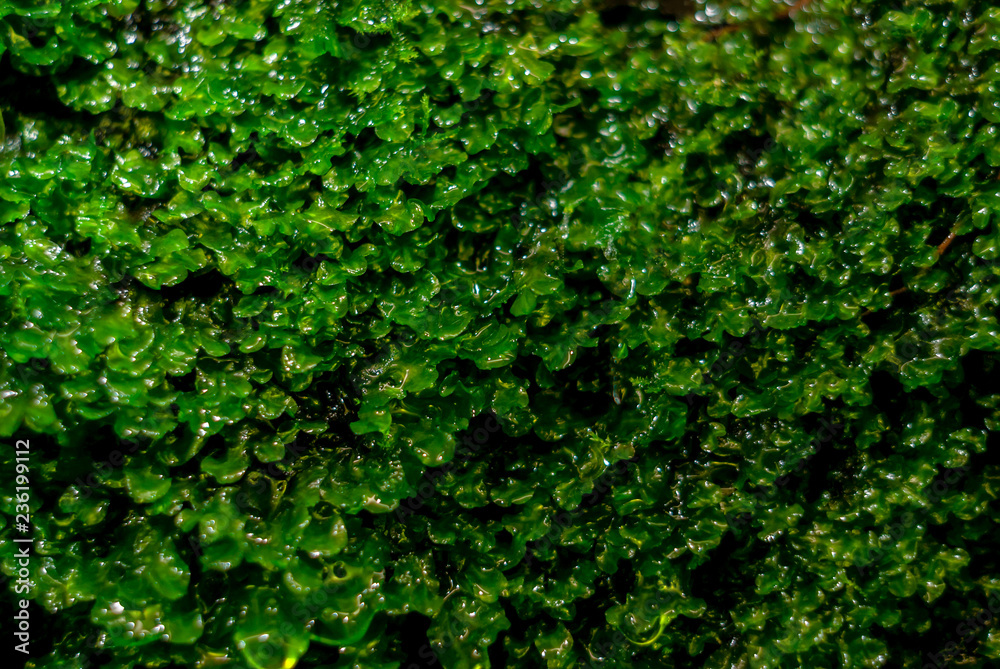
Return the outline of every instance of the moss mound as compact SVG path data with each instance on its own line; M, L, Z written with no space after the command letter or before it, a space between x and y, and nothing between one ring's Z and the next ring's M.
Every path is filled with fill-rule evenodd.
M998 492L1000 233L1000 10L984 2L705 2L258 0L0 0L0 110L5 128L0 164L0 433L12 447L0 450L0 564L6 579L0 613L7 631L25 599L33 626L27 668L156 668L681 667L733 668L990 666L1000 658ZM29 441L26 494L16 490L17 440ZM30 584L19 584L18 539L31 535Z

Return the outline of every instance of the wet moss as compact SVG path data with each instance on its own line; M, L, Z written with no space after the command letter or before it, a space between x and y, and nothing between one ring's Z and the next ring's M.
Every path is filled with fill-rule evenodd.
M38 4L0 0L0 86L15 93L0 101L0 436L31 440L31 518L37 547L30 599L40 628L53 630L26 667L450 667L917 667L950 662L988 666L1000 657L1000 637L990 624L998 598L996 515L1000 270L999 11L981 2L622 2L563 0L542 3L127 0ZM8 477L0 501L4 616L14 610L16 504Z

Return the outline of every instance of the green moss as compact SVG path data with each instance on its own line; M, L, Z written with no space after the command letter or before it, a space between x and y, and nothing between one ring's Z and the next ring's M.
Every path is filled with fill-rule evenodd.
M34 667L303 667L531 667L922 667L933 660L986 666L1000 658L1000 633L984 622L1000 592L996 535L1000 239L998 11L984 3L769 3L427 2L74 0L58 3L0 0L0 135L0 436L31 440ZM13 478L4 474L0 512L6 599L17 602ZM14 472L13 449L2 449L3 472Z

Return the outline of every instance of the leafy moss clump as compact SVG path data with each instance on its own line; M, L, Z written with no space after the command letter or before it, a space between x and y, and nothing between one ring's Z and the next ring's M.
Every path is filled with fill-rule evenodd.
M0 108L5 128L0 164L0 436L30 441L31 589L19 595L14 448L0 449L0 536L5 640L20 597L32 602L31 668L285 668L686 667L731 668L991 666L1000 659L998 492L1000 229L1000 10L983 1L773 1L393 0L0 0Z

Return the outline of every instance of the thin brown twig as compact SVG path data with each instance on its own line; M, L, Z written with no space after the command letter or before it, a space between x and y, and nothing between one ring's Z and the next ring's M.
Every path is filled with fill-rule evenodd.
M727 25L719 26L707 32L703 37L703 41L711 41L719 36L739 30L742 26L742 24L731 24Z
M947 250L956 238L956 233L954 229L949 232L949 233L945 240L938 245L936 249L937 256L940 258ZM902 287L889 292L891 298L907 292L910 289L906 286ZM871 310L866 309L859 317L860 318L872 313Z
M711 41L722 35L737 31L744 27L749 22L744 22L739 24L731 24L716 27L706 33L703 39L706 41ZM814 0L798 0L795 4L788 8L781 11L774 17L773 21L783 20L791 17Z
M937 255L940 256L945 252L954 240L956 238L956 234L953 229L942 243L938 245L937 250Z

